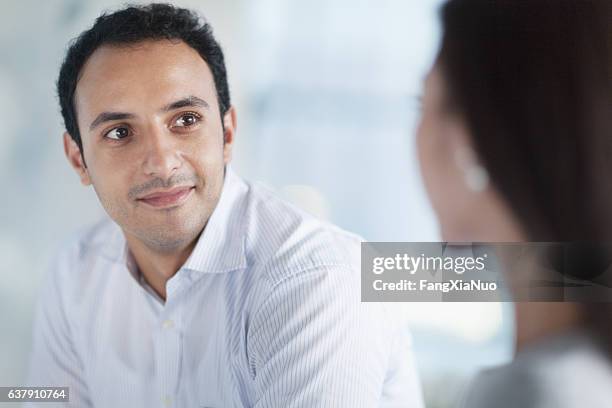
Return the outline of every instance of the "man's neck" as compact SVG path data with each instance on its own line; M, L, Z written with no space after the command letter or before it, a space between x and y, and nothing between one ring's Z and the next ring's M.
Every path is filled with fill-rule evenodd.
M166 284L168 280L172 278L186 261L192 252L197 242L197 237L189 243L167 252L157 251L136 238L126 234L126 238L129 249L133 257L140 272L148 284L165 302L166 298Z

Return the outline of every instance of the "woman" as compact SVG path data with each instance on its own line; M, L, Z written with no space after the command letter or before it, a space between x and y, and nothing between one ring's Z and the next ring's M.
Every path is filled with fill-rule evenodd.
M516 242L539 241L609 241L612 230L612 203L609 186L612 171L612 2L605 0L451 0L442 9L444 35L439 55L426 80L422 116L417 139L422 174L445 241ZM481 374L473 383L464 403L465 407L612 407L612 303L516 302L516 358L511 364ZM516 284L519 278L508 276Z

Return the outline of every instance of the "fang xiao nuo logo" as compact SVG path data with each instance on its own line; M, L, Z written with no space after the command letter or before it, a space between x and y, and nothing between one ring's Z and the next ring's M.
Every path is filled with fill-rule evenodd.
M372 272L377 275L382 275L386 270L403 271L413 276L420 272L428 272L433 276L441 272L450 272L460 276L469 271L484 271L487 254L478 257L470 256L427 256L423 254L413 256L405 254L397 254L393 257L376 257L373 261ZM431 279L420 279L416 280L404 279L397 281L387 282L380 279L374 281L374 290L407 290L438 291L444 293L455 291L496 290L498 285L494 282L487 282L479 279L475 280L454 279L439 281L435 281Z
M497 292L499 285L498 275L489 271L489 251L475 251L471 245L448 245L444 243L368 243L372 246L362 245L362 300L367 301L481 301L495 300L489 294L485 300L479 293Z
M467 271L471 271L476 270L481 271L485 269L485 261L488 256L486 253L482 256L474 257L428 256L421 254L415 257L405 253L403 254L397 254L393 257L374 257L372 272L375 274L381 274L388 270L403 270L413 275L419 270L435 272L436 271L452 271L459 275L463 274Z

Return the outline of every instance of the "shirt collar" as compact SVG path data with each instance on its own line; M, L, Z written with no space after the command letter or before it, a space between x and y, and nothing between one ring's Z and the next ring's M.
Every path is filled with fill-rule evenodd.
M199 238L191 254L182 268L197 273L223 273L245 268L247 264L245 244L246 232L246 214L248 185L227 165L225 173L224 182L219 200ZM125 264L134 278L139 279L138 269L127 245L122 229L118 228L114 231L120 235L117 240L120 244L119 252L115 252L114 258Z
M247 266L245 242L246 236L247 218L246 214L247 204L246 195L248 191L248 187L244 181L234 173L231 168L227 165L224 183L219 201L200 236L194 249L184 265L183 268L197 272L210 273L222 273L244 268Z

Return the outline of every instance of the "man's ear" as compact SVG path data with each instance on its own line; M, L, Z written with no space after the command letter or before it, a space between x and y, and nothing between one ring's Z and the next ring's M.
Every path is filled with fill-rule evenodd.
M233 144L236 132L237 123L236 110L232 105L227 111L223 117L224 133L224 147L223 152L224 160L224 164L227 164L231 161L232 155Z
M92 184L88 173L87 167L85 166L81 152L77 144L72 138L68 132L64 132L63 136L64 150L66 156L70 164L78 175L82 184L86 186Z

